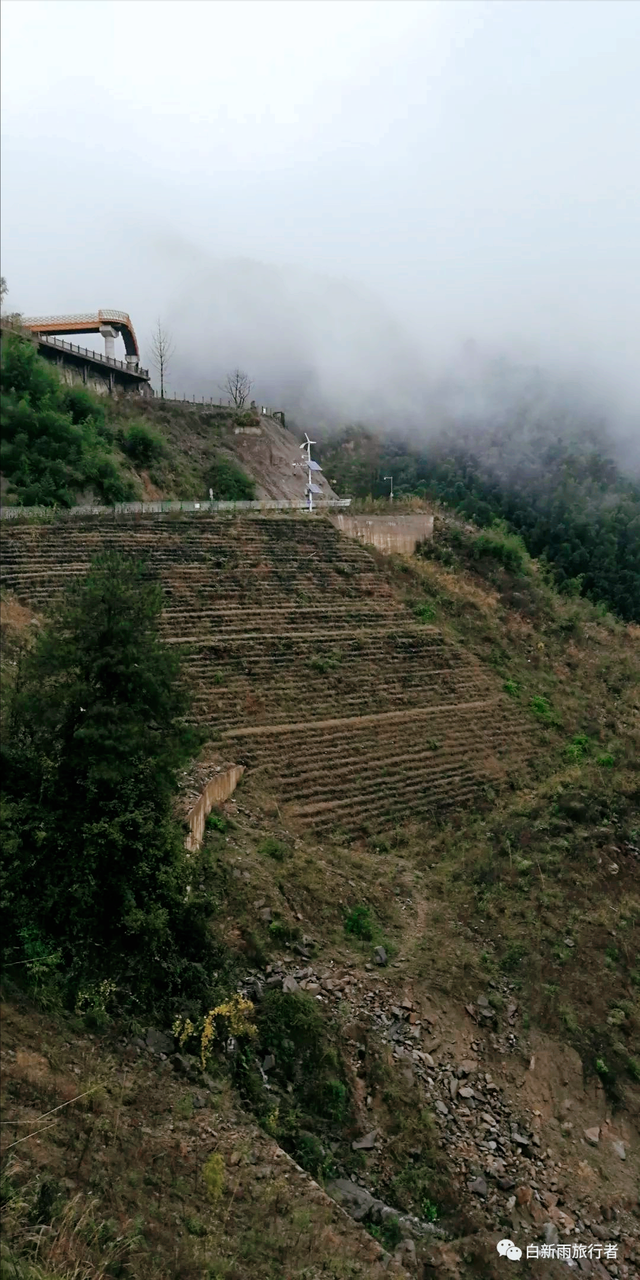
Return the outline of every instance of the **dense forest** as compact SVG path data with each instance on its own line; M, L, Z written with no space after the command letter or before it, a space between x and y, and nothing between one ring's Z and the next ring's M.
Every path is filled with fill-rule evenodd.
M354 427L325 440L318 452L328 480L340 491L360 498L388 496L392 475L395 495L417 495L437 500L462 516L486 527L499 519L521 536L530 555L549 563L559 589L566 594L583 595L597 603L602 603L626 620L640 620L640 485L624 476L596 439L586 434L582 440L554 430L519 431L517 425L510 429L440 435L421 442L405 442Z

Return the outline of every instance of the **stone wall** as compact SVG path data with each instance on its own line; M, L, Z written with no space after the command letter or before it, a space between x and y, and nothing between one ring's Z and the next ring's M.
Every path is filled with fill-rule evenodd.
M337 514L330 517L333 523L339 531L388 554L395 553L412 554L419 541L432 538L434 515L426 512L395 516L391 515L350 515Z
M188 812L186 820L191 828L184 844L188 850L194 851L199 848L203 838L206 819L214 805L222 803L231 796L244 772L244 765L230 765L223 768L214 775L206 785L198 799Z

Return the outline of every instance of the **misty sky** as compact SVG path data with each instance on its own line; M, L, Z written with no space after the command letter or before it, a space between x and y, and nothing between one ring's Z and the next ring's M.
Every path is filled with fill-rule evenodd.
M130 311L148 363L148 336L158 314L172 327L177 349L169 383L180 392L212 395L225 366L249 366L264 394L285 396L308 381L328 396L335 387L352 407L388 382L399 399L413 377L438 375L468 338L490 350L536 360L609 398L640 423L640 5L632 0L385 2L325 0L217 0L3 0L3 267L13 308L37 314L113 307Z

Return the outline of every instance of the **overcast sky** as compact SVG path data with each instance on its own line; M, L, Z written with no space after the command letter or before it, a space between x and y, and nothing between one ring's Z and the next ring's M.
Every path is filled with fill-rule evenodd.
M196 0L3 0L3 264L12 306L33 315L113 307L130 312L148 362L148 334L160 314L175 334L174 390L211 394L225 363L247 364L273 395L308 378L323 388L376 387L387 374L401 387L412 368L436 374L465 341L540 361L608 396L634 418L640 405L640 5L632 0L386 2L327 0Z

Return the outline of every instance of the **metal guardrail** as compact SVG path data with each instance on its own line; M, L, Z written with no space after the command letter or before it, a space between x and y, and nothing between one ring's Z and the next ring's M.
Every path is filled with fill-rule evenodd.
M307 511L307 501L293 500L218 501L186 501L169 501L122 503L111 506L86 505L69 508L33 507L20 506L0 507L0 519L41 519L48 520L72 518L78 516L112 516L135 514L152 514L188 512L205 515L216 512L233 513L287 510ZM351 498L337 498L318 500L313 507L322 510L350 507Z
M106 366L106 367L120 370L137 377L149 379L149 371L138 366L133 367L122 361L102 355L98 352L87 349L47 334L35 334L38 343L73 353L92 360Z

